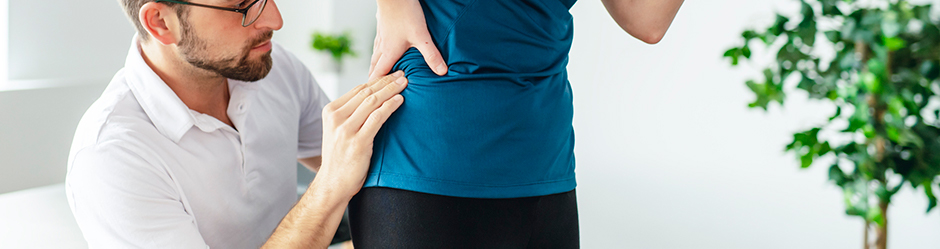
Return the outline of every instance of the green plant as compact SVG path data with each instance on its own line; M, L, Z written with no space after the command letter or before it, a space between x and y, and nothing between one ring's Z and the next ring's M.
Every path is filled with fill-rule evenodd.
M319 32L314 32L311 45L313 49L330 53L337 66L341 66L343 58L347 55L351 56L355 56L355 52L351 50L352 43L349 32L338 35L332 35Z
M803 169L815 163L830 163L829 179L843 189L847 214L865 219L865 249L872 245L882 249L887 245L887 210L893 196L905 185L921 189L929 202L927 213L936 206L937 200L932 189L937 183L940 170L940 109L940 80L940 22L931 16L931 5L912 4L905 0L880 0L864 1L842 0L793 0L802 6L799 16L777 14L775 22L765 30L747 30L742 33L744 43L725 52L732 65L751 58L751 46L761 46L777 57L763 72L763 80L745 82L757 99L748 106L765 110L772 101L783 105L787 91L805 91L809 98L832 103L836 112L819 126L793 134L793 140L785 149L798 155ZM872 242L868 237L872 230L876 236Z

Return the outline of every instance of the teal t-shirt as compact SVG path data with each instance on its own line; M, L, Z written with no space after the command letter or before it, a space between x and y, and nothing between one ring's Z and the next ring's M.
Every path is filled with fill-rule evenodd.
M403 70L410 84L402 93L405 102L388 120L376 136L371 167L364 187L387 187L448 196L480 198L511 198L547 195L569 191L575 188L575 170L572 95L566 72L567 58L573 35L573 23L569 10L576 0L421 0L430 34L449 67L446 76L435 75L415 48L408 50L394 67L392 71Z

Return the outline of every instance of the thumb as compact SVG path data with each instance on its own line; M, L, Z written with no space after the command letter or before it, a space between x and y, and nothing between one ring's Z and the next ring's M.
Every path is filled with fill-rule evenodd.
M438 49L434 46L432 41L428 40L415 46L423 56L428 66L433 70L436 75L442 76L446 74L448 70L448 67L444 61Z

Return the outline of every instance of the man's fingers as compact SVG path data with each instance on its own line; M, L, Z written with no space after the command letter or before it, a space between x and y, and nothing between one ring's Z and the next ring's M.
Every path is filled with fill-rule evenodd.
M360 139L367 139L373 141L378 131L391 115L395 111L403 104L403 97L397 94L384 102L381 106L370 113L367 120L363 124L359 132Z
M436 75L442 76L446 74L448 70L448 68L441 55L438 49L434 45L429 36L425 41L415 47L420 51L423 56L428 66L433 70Z
M383 78L377 78L379 79L372 80L368 83L368 87L374 92L376 92L380 90L395 80L399 77L404 77L404 71L397 71L387 75L379 76Z
M403 77L398 77L394 83L390 83L382 88L376 91L370 96L364 99L356 109L349 117L346 123L351 124L355 124L356 127L361 126L372 112L378 108L385 102L405 89L407 82L407 78Z
M325 113L332 113L338 111L342 107L361 90L366 88L370 85L368 84L362 84L355 87L348 92L326 105L324 108Z
M348 101L362 90L366 88L370 88L378 83L380 79L375 79L368 82L364 84L359 85L355 87L348 92L331 102L328 106L335 105L334 109L338 109L346 104ZM403 72L396 72L398 76L403 75ZM398 77L395 75L390 75L393 77ZM378 90L378 88L372 90ZM394 80L393 78L389 80Z
M361 104L365 99L382 89L398 78L403 78L403 72L399 71L378 79L350 91L347 95L353 94L345 103L335 111L335 115L342 117L349 117Z

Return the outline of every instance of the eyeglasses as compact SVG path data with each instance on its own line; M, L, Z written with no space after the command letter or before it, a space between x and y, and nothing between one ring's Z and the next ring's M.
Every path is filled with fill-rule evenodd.
M190 5L215 9L235 12L243 15L242 22L242 27L248 27L257 20L260 16L266 4L267 0L255 0L246 6L242 8L230 8L207 5L195 3L172 0L157 0L154 2L165 2L181 4L186 5ZM242 3L246 3L251 0L246 0ZM243 4L238 5L242 6Z

